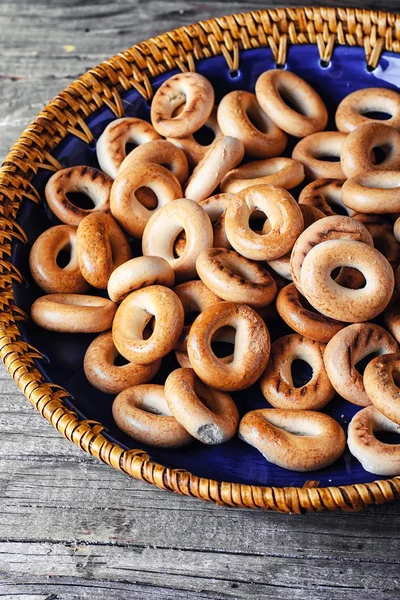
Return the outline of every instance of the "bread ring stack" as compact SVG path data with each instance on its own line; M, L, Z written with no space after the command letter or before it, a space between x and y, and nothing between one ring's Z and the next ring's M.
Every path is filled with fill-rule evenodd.
M199 73L185 72L166 79L156 90L150 108L150 121L125 116L107 124L95 147L100 169L85 165L67 166L50 177L44 193L55 224L33 242L29 261L33 282L44 292L31 306L31 318L37 326L62 333L101 334L89 338L82 368L91 386L113 397L113 417L119 429L142 445L176 449L189 443L222 444L237 436L260 452L268 461L291 471L317 471L338 459L345 449L346 435L339 421L319 411L324 408L337 416L335 394L342 395L354 415L348 430L348 448L368 472L385 475L400 475L400 445L386 444L374 435L379 430L400 433L400 184L400 95L395 91L376 88L356 91L343 99L329 122L336 122L337 130L326 131L329 115L323 99L307 82L292 72L276 69L260 73L253 92L232 89L217 104L212 84ZM241 416L231 394L256 385L261 389L265 407L249 411L251 390L241 397ZM311 375L304 367L300 381L294 374L297 361L307 362ZM385 121L374 119L374 110L390 114ZM215 137L212 141L204 137L204 128ZM222 357L219 345L229 348ZM127 143L136 147L128 154Z

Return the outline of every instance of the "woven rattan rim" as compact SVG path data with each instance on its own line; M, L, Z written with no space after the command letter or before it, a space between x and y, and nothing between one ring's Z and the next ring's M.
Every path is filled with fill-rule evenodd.
M278 65L284 65L289 44L316 44L322 61L330 62L335 45L362 46L365 50L366 62L371 69L375 68L384 49L400 54L400 15L363 10L326 8L290 8L251 12L209 20L174 30L136 45L104 62L75 81L50 102L25 130L9 152L0 171L0 356L18 386L37 410L67 438L98 459L134 477L175 492L228 506L257 508L296 513L328 509L359 510L370 504L379 504L400 498L400 477L368 483L338 487L318 488L311 482L302 488L288 487L284 488L252 486L200 478L184 470L167 468L151 461L143 450L125 450L105 438L101 422L80 421L74 412L67 409L63 401L69 394L59 386L46 382L35 365L35 359L41 359L42 355L22 339L17 323L28 318L14 303L12 283L22 281L21 275L11 261L11 244L14 239L27 243L26 234L16 222L18 209L24 200L41 201L30 181L40 168L55 170L61 167L50 153L70 133L89 143L94 139L85 121L100 107L108 106L118 118L124 115L121 92L134 88L148 100L152 97L151 79L174 68L194 70L196 60L223 54L230 70L239 68L239 50L269 46Z

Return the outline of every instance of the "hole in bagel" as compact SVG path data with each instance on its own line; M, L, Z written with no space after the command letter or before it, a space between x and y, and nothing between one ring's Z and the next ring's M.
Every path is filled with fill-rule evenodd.
M377 189L394 189L400 187L400 177L395 181L387 179L376 180L373 176L364 175L362 183L368 188Z
M186 238L185 231L183 230L182 229L175 239L173 243L173 256L176 260L177 259L184 253L186 245Z
M331 273L331 278L339 285L347 289L358 290L364 288L366 285L366 281L364 276L361 271L353 267L340 267L334 269Z
M359 113L366 117L372 119L377 120L381 120L383 121L392 118L392 115L382 110L383 111L372 110L368 110L364 112Z
M140 409L148 413L161 416L167 416L163 412L151 404L151 397L149 398L143 398L143 404Z
M370 161L375 165L379 165L383 163L387 157L391 152L391 146L387 145L382 145L384 146L374 147L372 151L374 159Z
M224 358L228 357L232 354L234 342L235 342L236 330L234 327L228 326L224 326L215 332L211 343L211 347L214 354L219 358Z
M151 317L147 323L143 331L143 339L145 340L150 338L153 333L156 324L156 320L154 316L151 316Z
M270 225L266 223L268 222L268 218L266 214L258 209L254 210L249 219L249 228L253 231L260 234L262 233L267 234L270 229Z
M380 442L391 445L400 445L400 434L395 432L385 431L374 431L374 435Z
M174 118L180 115L184 109L185 107L186 101L186 97L183 97L178 105L174 107L173 112L172 110L171 118Z
M133 142L128 141L125 145L125 155L127 155L139 146Z
M378 356L382 353L377 352L373 352L368 355L355 364L355 368L360 375L364 374L365 369L369 362Z
M392 375L393 377L394 382L397 387L400 387L400 373L396 371L394 371Z
M306 112L300 104L292 91L288 90L281 86L278 91L282 99L287 106L294 111L304 116L307 116Z
M125 365L129 364L129 361L123 357L124 356L118 354L115 358L114 361L114 366L121 367Z
M349 216L349 212L347 208L343 205L335 200L334 198L326 197L326 201L328 205L335 213L336 214L345 216Z
M295 435L299 437L308 437L313 435L313 432L305 429L306 430L299 430L295 423L290 423L284 422L286 423L281 423L278 427L283 430L293 435Z
M214 140L215 138L215 131L206 125L204 125L197 131L192 134L194 138L197 143L203 146L207 146L211 144Z
M340 156L336 155L330 155L323 154L316 156L317 159L326 162L334 163L336 162L340 162Z
M69 201L75 206L79 208L88 210L93 209L95 205L92 199L87 195L82 192L68 192L66 195Z
M195 385L195 389L194 390L196 394L202 403L210 410L212 410L212 408L211 404L207 398L205 398L204 393L199 392Z
M230 343L215 341L217 342L212 342L211 347L213 352L217 358L222 359L220 358L225 358L231 355L232 353L232 344L228 344Z
M156 195L153 190L146 186L142 186L135 191L135 195L137 199L143 206L149 210L153 210L157 208L158 204L158 199Z
M109 241L111 250L112 260L112 261L115 265L116 259L118 256L118 251L119 249L117 244L116 243L114 238L110 236Z
M252 125L257 129L263 133L268 133L268 126L265 117L261 113L261 109L257 110L257 108L249 107L246 112L248 118Z
M226 261L225 262L225 267L230 270L233 274L242 279L247 280L248 278L248 274L241 264L238 265L228 260Z
M67 246L61 249L56 258L56 262L58 267L62 269L66 267L69 263L71 258L71 247L72 246L68 245Z
M293 382L293 386L296 388L302 387L308 383L312 378L313 374L313 370L311 366L305 361L301 359L294 359L291 365L291 374Z
M249 221L249 228L254 232L261 235L262 234L267 234L270 229L270 228L269 224L266 225L268 219L264 217L265 218L259 217L255 217L257 218L251 218ZM265 231L264 229L265 226Z

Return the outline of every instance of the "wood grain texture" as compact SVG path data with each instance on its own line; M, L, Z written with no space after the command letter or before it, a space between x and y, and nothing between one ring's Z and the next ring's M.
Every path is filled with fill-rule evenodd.
M0 597L14 600L129 599L187 600L241 598L307 599L392 600L400 598L400 502L354 514L326 513L290 517L253 511L227 509L168 493L131 479L94 460L64 439L32 408L1 366L0 382ZM270 6L261 0L251 2L156 0L40 0L0 1L0 157L4 156L25 125L60 89L91 67L129 45L166 30L204 18ZM387 0L381 9L397 10L398 0ZM374 8L373 0L363 1L363 8ZM291 5L303 5L303 1L292 0ZM346 6L358 5L347 0Z

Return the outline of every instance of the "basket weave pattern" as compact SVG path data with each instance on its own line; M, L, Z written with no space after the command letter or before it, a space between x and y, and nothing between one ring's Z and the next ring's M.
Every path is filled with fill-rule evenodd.
M312 482L302 488L262 487L216 481L198 477L184 470L167 468L151 461L143 450L125 450L110 441L102 434L103 426L96 421L80 421L74 412L67 409L63 401L69 394L59 386L46 382L35 365L35 359L41 359L42 355L22 339L17 323L27 318L23 311L14 305L12 281L22 283L22 276L11 262L11 245L14 239L27 244L26 234L16 222L16 216L21 203L26 200L40 203L40 197L30 181L40 168L55 171L62 167L50 154L69 133L90 144L94 137L86 124L86 118L103 106L108 106L117 117L124 116L121 93L134 88L148 101L153 95L151 79L172 69L195 70L196 60L223 54L230 70L238 70L240 50L269 46L278 65L284 65L288 46L294 44L316 44L322 61L330 62L335 44L364 47L367 65L375 69L383 49L400 53L400 16L363 10L324 8L295 8L257 11L209 20L175 30L138 44L106 61L83 75L49 103L25 130L7 156L0 171L0 356L16 383L36 409L67 438L100 460L134 477L175 492L230 506L268 509L283 512L301 512L328 509L359 510L370 504L384 503L400 497L400 477L371 483L325 488L314 487Z

